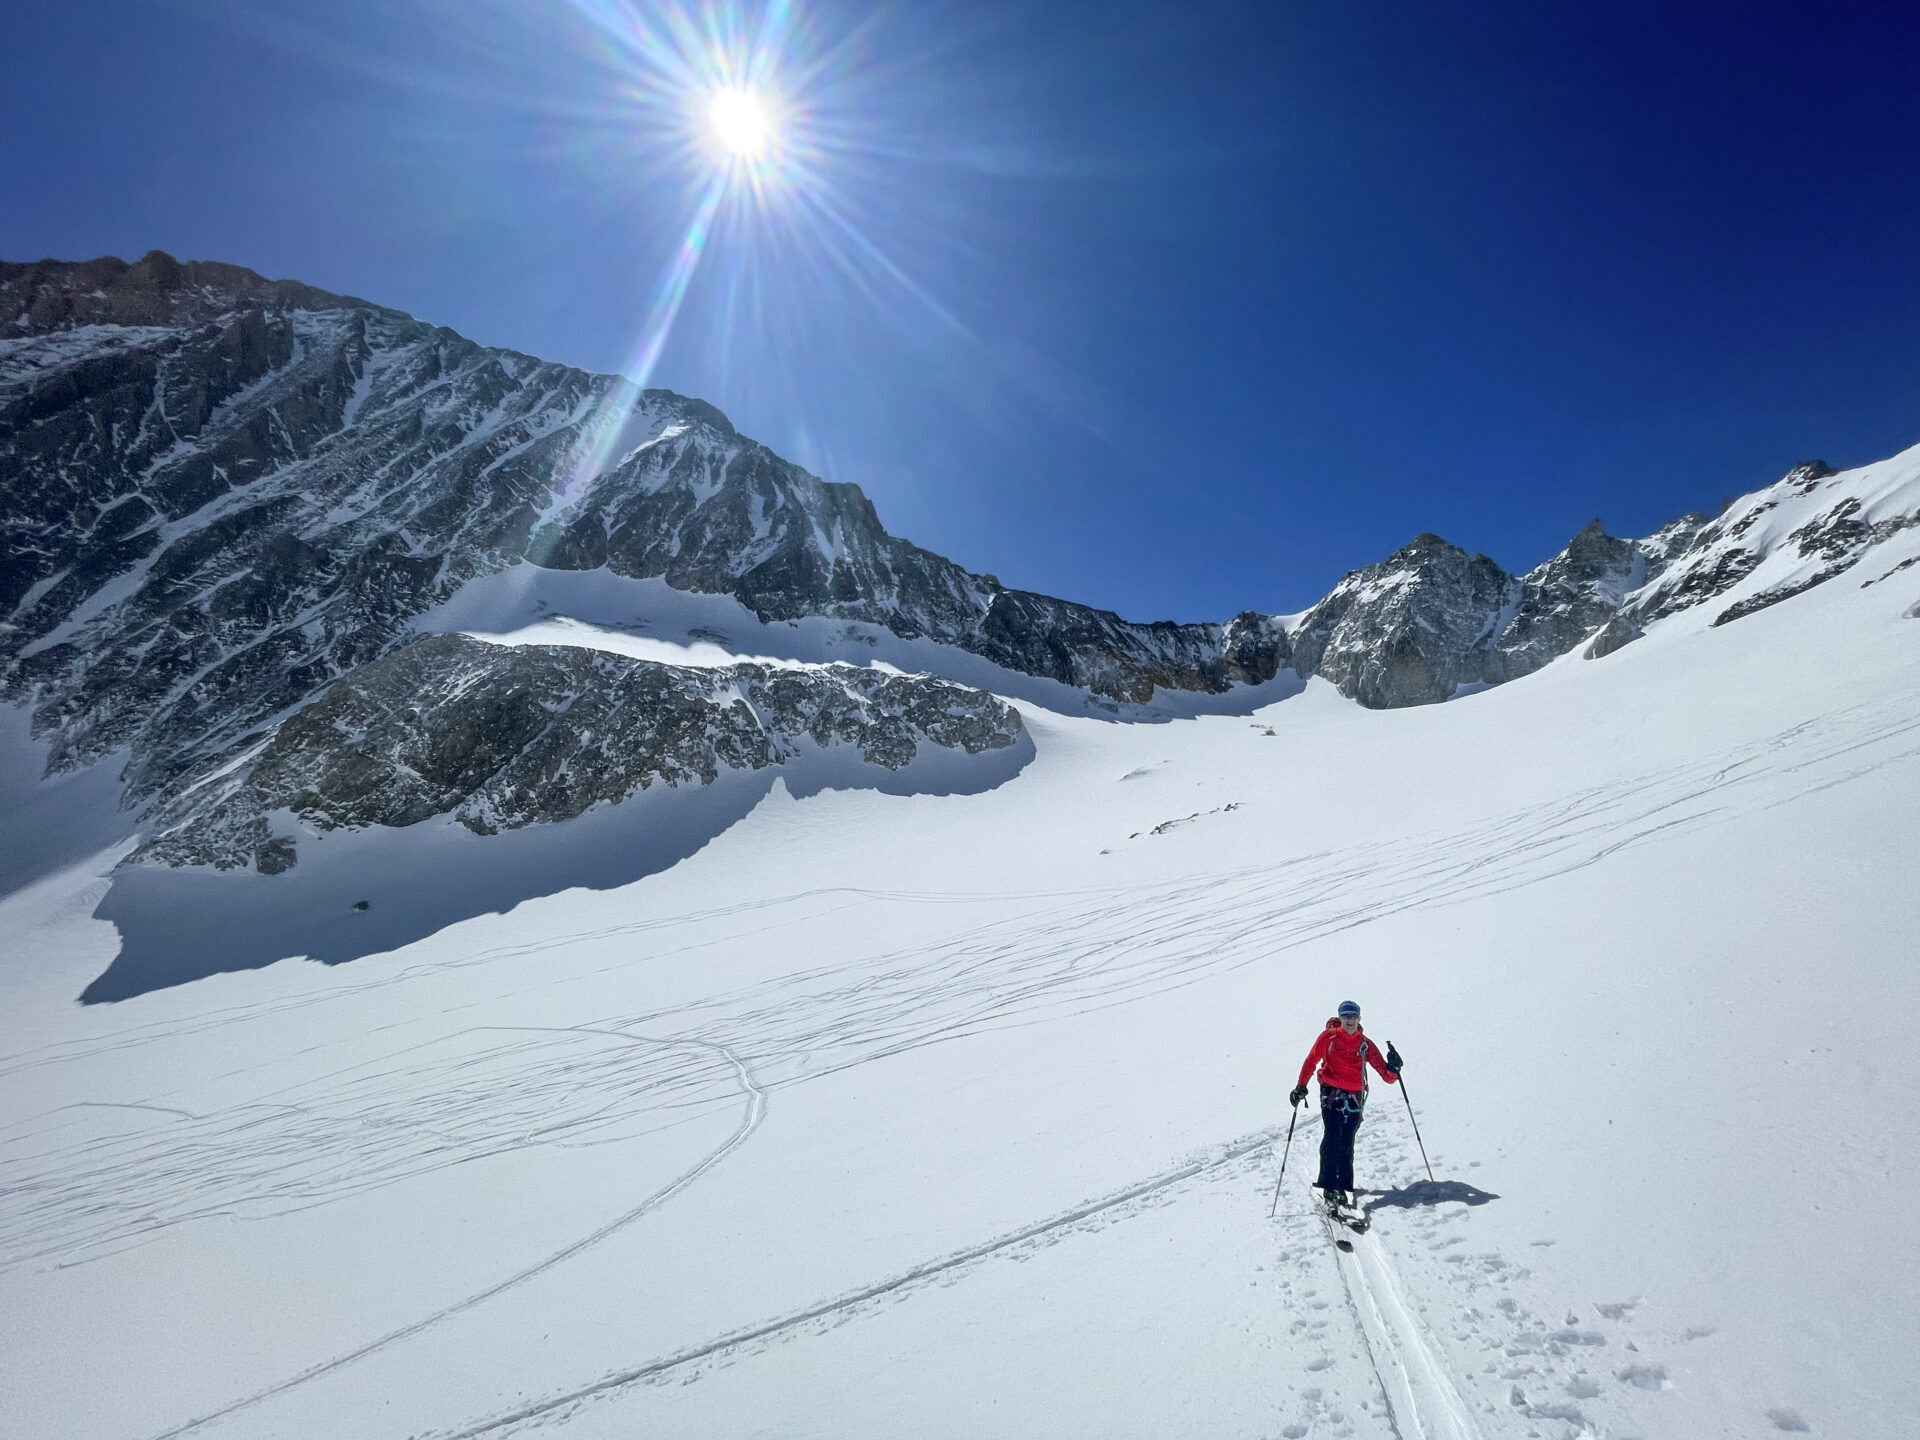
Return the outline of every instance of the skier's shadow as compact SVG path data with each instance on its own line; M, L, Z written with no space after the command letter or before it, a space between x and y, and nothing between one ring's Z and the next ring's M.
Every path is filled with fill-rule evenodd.
M1368 1215L1382 1208L1414 1209L1449 1203L1461 1203L1471 1206L1479 1206L1502 1197L1459 1181L1425 1181L1388 1191L1356 1191L1370 1197L1363 1208Z

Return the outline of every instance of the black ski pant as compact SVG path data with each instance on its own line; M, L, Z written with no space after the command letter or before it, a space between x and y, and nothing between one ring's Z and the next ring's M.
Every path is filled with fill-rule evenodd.
M1318 1187L1327 1190L1351 1191L1354 1187L1353 1174L1353 1149L1362 1114L1363 1101L1361 1094L1321 1085L1321 1113L1323 1122Z

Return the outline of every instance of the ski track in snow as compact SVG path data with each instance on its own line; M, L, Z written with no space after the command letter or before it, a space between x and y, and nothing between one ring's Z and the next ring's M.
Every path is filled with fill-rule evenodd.
M1585 1304L1593 1318L1581 1321L1565 1294L1539 1294L1534 1272L1498 1253L1467 1247L1471 1208L1496 1198L1457 1184L1418 1199L1424 1180L1396 1193L1363 1188L1374 1223L1345 1255L1332 1248L1315 1192L1304 1182L1283 1204L1279 1223L1281 1286L1293 1318L1287 1333L1308 1377L1337 1374L1338 1355L1350 1344L1364 1364L1388 1432L1398 1440L1481 1440L1489 1433L1585 1440L1608 1434L1661 1434L1666 1426L1656 1399L1667 1387L1667 1369L1655 1352L1667 1342L1687 1343L1712 1332L1696 1328L1663 1340L1632 1325L1633 1300ZM1362 1179L1422 1174L1410 1131L1393 1113L1370 1115L1360 1131L1356 1167ZM1356 1434L1354 1408L1371 1413L1372 1406L1349 1389L1337 1398L1312 1384L1296 1390L1298 1409L1277 1434L1288 1440L1324 1433L1343 1438ZM1349 1335L1326 1317L1329 1269L1337 1272Z
M1398 1440L1482 1440L1469 1408L1449 1378L1447 1362L1428 1339L1416 1309L1407 1300L1390 1259L1371 1225L1361 1234L1332 1220L1309 1181L1305 1205L1328 1239L1354 1328L1362 1342L1389 1428ZM1289 1437L1305 1436L1312 1425L1298 1422L1281 1433ZM1367 1147L1377 1169L1383 1157L1378 1141ZM1403 1158L1395 1145L1387 1168ZM1312 1173L1311 1156L1303 1169ZM1380 1131L1376 1117L1372 1135Z
M448 1166L529 1148L612 1143L703 1115L745 1093L756 1108L764 1098L746 1062L722 1045L694 1037L655 1038L607 1026L541 1027L476 1026L315 1081L204 1116L164 1106L83 1104L65 1110L114 1108L164 1113L172 1123L88 1138L48 1151L34 1151L32 1130L14 1141L24 1151L0 1165L7 1265L47 1258L58 1266L102 1258L185 1222L216 1217L261 1218L324 1205ZM102 1204L102 1194L127 1198Z
M1448 1366L1425 1336L1425 1326L1405 1297L1390 1261L1372 1232L1353 1237L1354 1249L1340 1266L1375 1372L1388 1399L1390 1419L1400 1440L1481 1440L1469 1410L1448 1375Z
M766 1094L754 1079L751 1069L738 1057L718 1046L713 1047L731 1066L748 1103L737 1129L722 1145L632 1209L562 1249L453 1304L247 1396L156 1435L153 1440L174 1440L372 1355L496 1297L595 1246L678 1194L743 1144L765 1117ZM651 1041L602 1031L638 1043L676 1043ZM678 1042L699 1047L703 1042Z
M789 1337L796 1332L844 1320L879 1301L981 1263L1121 1219L1199 1177L1254 1168L1280 1133L1277 1126L1232 1141L1207 1154L1060 1213L781 1317L739 1329L703 1343L518 1406L513 1410L451 1430L430 1432L419 1440L471 1440L477 1436L506 1434L522 1427L564 1419L588 1403L607 1400L637 1385L661 1381L671 1372L717 1359L734 1350Z
M100 1134L101 1104L63 1107L15 1124L0 1140L0 1265L81 1263L150 1240L166 1228L215 1215L266 1216L322 1204L460 1163L527 1147L622 1142L747 1101L741 1124L720 1148L637 1207L540 1261L448 1307L168 1431L178 1437L414 1336L573 1257L677 1195L752 1135L772 1090L944 1040L1127 1004L1406 910L1443 906L1551 879L1648 839L1776 806L1920 754L1920 717L1892 702L1828 714L1716 759L1622 780L1446 833L1413 836L1141 888L997 896L821 891L757 901L706 915L767 915L766 931L874 900L945 903L1003 902L1012 914L924 947L889 950L675 1007L553 1028L465 1026L368 1062L198 1116L144 1094L122 1104L157 1113L127 1133ZM751 1326L479 1425L446 1432L450 1440L519 1424L751 1342L797 1331L929 1278L1061 1232L1251 1154L1271 1138L1263 1134L1123 1192L779 1319ZM1350 1292L1404 1440L1474 1437L1473 1423L1381 1249L1370 1239L1349 1259ZM229 1025L428 975L708 917L680 916L553 938L333 990L50 1047L0 1059L0 1076ZM1574 1422L1567 1406L1521 1412ZM1629 1366L1634 1387L1659 1366Z

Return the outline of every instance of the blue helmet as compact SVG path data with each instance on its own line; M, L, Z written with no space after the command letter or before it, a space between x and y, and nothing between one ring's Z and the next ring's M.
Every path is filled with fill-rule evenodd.
M1351 1016L1358 1018L1361 1013L1360 1007L1357 1002L1350 1000L1344 1000L1338 1005L1337 1015L1341 1017Z

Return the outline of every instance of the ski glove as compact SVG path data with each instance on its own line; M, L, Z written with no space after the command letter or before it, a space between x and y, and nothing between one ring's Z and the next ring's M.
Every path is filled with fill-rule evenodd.
M1289 1096L1290 1107L1298 1107L1307 1096L1307 1085L1299 1084L1292 1091Z
M1393 1045L1389 1044L1386 1056L1386 1063L1388 1068L1398 1074L1403 1068L1403 1062L1399 1054Z

